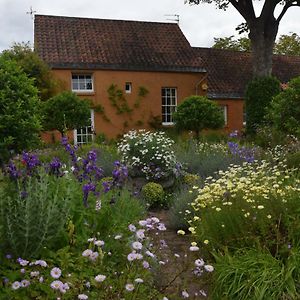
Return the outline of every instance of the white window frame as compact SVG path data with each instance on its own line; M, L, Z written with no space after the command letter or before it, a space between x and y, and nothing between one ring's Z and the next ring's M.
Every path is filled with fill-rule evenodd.
M129 93L127 94L132 93L132 83L130 82L126 82L125 85L125 93ZM127 85L129 88L130 89L127 89Z
M74 143L75 145L79 145L88 144L89 142L89 138L90 136L92 143L94 140L94 110L91 110L91 124L92 125L81 128L75 129L73 135L74 133ZM80 141L78 141L78 139L80 136ZM82 140L86 139L85 140L85 141ZM84 131L86 132L83 132Z
M224 119L224 126L227 126L228 124L228 105L220 105L221 109L222 108Z
M161 89L162 109L162 125L174 125L172 114L175 110L176 112L177 104L177 87L162 87ZM166 93L168 90L170 94L166 95ZM168 116L170 116L170 121L166 120L168 119ZM165 95L163 95L163 90L165 90ZM169 110L171 111L167 112L166 112L166 109ZM171 108L169 109L166 108ZM172 109L173 107L173 111Z
M94 79L92 74L86 73L72 73L71 80L71 88L73 92L80 93L90 93L94 92ZM78 81L77 83L78 89L74 89L73 86L73 80L77 80ZM80 80L83 80L84 88L81 89L80 86ZM92 85L92 87L91 89L87 88L87 86L90 81ZM85 78L80 79L79 76L83 76ZM72 77L77 77L75 76L79 77L76 79ZM88 77L90 78L87 78Z

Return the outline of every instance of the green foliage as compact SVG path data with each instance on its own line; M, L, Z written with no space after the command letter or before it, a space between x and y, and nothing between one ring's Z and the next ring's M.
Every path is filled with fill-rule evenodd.
M1 191L0 203L1 233L1 244L18 256L25 257L36 257L41 251L43 247L47 246L54 250L66 243L67 239L64 233L64 228L67 222L71 203L73 199L81 195L80 186L66 177L61 177L51 176L41 172L37 178L28 178L27 182L21 181L8 183L7 188Z
M220 172L221 177L216 180L207 178L204 188L198 190L199 194L192 205L201 221L191 221L196 231L196 236L199 241L209 240L208 249L224 250L225 248L233 252L240 248L248 247L266 249L275 257L285 257L288 244L299 244L299 238L298 229L300 225L298 193L299 183L296 178L289 170L284 168L282 163L271 167L269 163L264 162L255 164L255 163L232 167L227 172Z
M241 37L235 40L233 34L232 36L220 38L214 38L214 46L213 44L212 48L220 49L223 49L239 51L251 51L251 44L250 39L249 39L246 37Z
M43 104L44 120L44 130L57 130L63 135L66 131L90 125L90 104L86 101L81 99L74 93L66 91L58 95L53 97Z
M138 96L136 100L135 101L134 106L135 108L139 108L140 106L140 104L143 98L146 97L149 92L145 87L141 86L138 89Z
M122 90L118 88L116 84L111 84L107 91L108 93L109 99L111 103L112 106L116 108L117 114L122 114L126 113L130 114L132 112L132 108L130 108L128 103L124 95Z
M227 253L225 255L215 254L216 264L215 263L214 299L237 300L277 299L298 299L300 295L297 283L298 276L295 276L296 271L299 267L299 249L295 249L295 251L291 251L291 255L286 263L273 257L270 253L260 250L249 249L240 251L233 256Z
M163 188L160 184L152 182L149 182L142 187L142 195L147 204L151 207L156 207L164 203L164 195L165 194Z
M33 80L29 79L17 64L12 60L7 60L2 54L0 57L0 158L0 166L11 154L15 154L25 149L31 148L39 143L39 133L41 129L41 125L40 102L37 95L37 90L33 85Z
M274 54L289 55L300 55L300 38L296 33L292 33L289 35L281 35L278 40L274 47Z
M274 54L285 55L300 55L300 37L296 33L292 33L288 35L281 35L278 40L275 44L273 51ZM251 43L249 38L245 37L235 38L233 35L228 37L214 38L214 44L211 48L222 49L232 50L239 51L251 51Z
M41 100L46 100L55 95L58 86L58 82L54 80L53 76L48 65L43 61L39 57L37 53L33 51L33 50L29 43L14 43L12 47L8 50L3 51L3 56L8 60L13 60L17 62L18 66L20 66L25 73L30 78L34 79L34 84L38 89Z
M193 174L196 174L202 178L205 178L209 176L215 176L215 172L217 172L220 170L225 170L232 164L237 164L242 162L235 157L229 155L227 145L223 143L218 143L198 142L194 140L190 140L186 142L177 143L174 147L175 154L178 160L183 166L186 171Z
M293 79L289 82L288 87L275 97L274 97L268 110L267 118L271 123L275 129L286 134L294 135L300 137L300 77Z
M195 131L197 137L199 137L199 133L204 129L216 129L221 128L224 124L224 118L222 113L217 104L203 96L191 96L187 98L177 107L177 111L173 115L176 126L179 130L190 130Z
M191 212L191 204L194 200L197 195L196 191L197 190L192 188L192 186L187 187L182 187L178 192L174 194L171 204L168 216L169 216L170 226L172 229L176 230L180 229L183 230L187 230L189 226L187 216L186 218L187 211ZM193 186L199 188L198 182L193 182ZM189 212L188 218L192 218L190 214Z
M270 105L272 98L277 95L280 91L280 83L277 78L271 77L258 77L249 82L246 89L246 131L248 134L252 134L256 132L257 128L264 124L267 110Z
M298 169L299 172L300 170L300 151L293 153L287 155L287 166L292 169L292 168L294 169Z

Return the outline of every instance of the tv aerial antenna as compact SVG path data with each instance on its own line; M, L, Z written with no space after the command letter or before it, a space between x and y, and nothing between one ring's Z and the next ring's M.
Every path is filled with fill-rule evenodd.
M27 12L25 13L31 16L31 19L34 19L34 16L36 12L37 11L33 10L32 6L30 6L30 10Z
M174 17L172 18L168 18L165 20L169 20L177 23L178 25L180 20L180 15L178 14L167 14L164 16L170 17Z

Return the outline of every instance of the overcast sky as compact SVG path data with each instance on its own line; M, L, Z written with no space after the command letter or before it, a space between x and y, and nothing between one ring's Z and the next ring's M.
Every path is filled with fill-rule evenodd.
M164 16L168 14L180 14L180 27L192 46L210 47L213 43L213 37L219 37L228 36L236 34L235 27L244 21L232 7L225 12L216 9L214 5L204 4L196 6L185 5L183 0L96 0L92 1L76 0L69 1L63 0L0 0L0 51L9 48L13 42L29 41L33 44L33 21L27 13L30 9L31 5L37 14L56 15L99 18L150 21L167 22L171 16ZM296 7L292 7L285 16L280 25L279 34L287 34L291 32L296 32L300 36L300 8Z

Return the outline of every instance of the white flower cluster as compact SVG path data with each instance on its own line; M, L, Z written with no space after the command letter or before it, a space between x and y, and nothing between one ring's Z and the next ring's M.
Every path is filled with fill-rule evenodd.
M159 179L168 176L173 173L176 165L176 158L172 148L174 141L167 137L164 132L153 132L142 130L137 131L129 131L118 144L118 150L122 157L123 162L132 170L137 170L145 175L149 180L150 178Z

